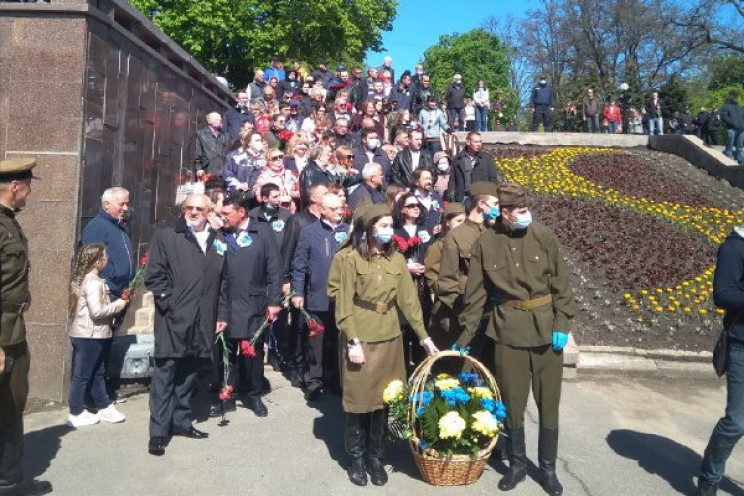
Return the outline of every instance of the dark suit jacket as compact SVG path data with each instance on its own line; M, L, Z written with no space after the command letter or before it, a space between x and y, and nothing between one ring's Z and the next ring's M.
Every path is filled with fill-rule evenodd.
M411 150L407 148L397 154L386 176L388 184L398 184L405 187L409 187L411 175L413 171L412 156ZM430 154L426 151L422 149L420 153L418 168L427 167L432 168L432 159Z

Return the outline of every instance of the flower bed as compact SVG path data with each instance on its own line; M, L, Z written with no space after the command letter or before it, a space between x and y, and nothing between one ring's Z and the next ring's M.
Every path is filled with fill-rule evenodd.
M536 217L552 228L565 246L581 311L577 319L578 333L588 338L583 344L623 344L708 349L719 324L714 317L722 312L713 306L711 295L716 248L735 227L744 221L744 213L737 209L728 209L710 198L723 197L715 189L731 188L716 181L708 181L704 186L695 186L673 175L676 169L657 167L630 152L593 148L560 148L538 155L530 148L521 156L515 156L515 148L488 147L508 181L522 184L534 194ZM676 165L687 174L695 174L690 164ZM653 159L666 160L659 152ZM679 339L680 334L688 335L686 339Z

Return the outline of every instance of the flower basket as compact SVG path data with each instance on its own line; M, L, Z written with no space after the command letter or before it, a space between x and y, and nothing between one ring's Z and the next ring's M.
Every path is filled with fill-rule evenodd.
M498 433L494 436L490 443L475 456L455 454L449 457L443 456L432 448L421 449L421 433L419 424L416 420L416 412L419 407L421 395L416 393L423 393L432 368L437 361L446 357L460 357L470 364L474 373L479 375L484 385L492 391L495 400L500 401L499 389L493 376L484 365L474 358L456 351L442 351L436 356L425 359L414 372L409 382L411 386L411 394L414 398L409 407L408 412L409 423L413 426L412 433L409 443L414 459L424 481L432 485L441 486L465 485L475 483L483 473L486 464L498 440Z

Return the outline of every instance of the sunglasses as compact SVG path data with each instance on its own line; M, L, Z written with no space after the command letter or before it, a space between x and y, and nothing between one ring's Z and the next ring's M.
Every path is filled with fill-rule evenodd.
M190 206L185 206L182 208L186 211L191 211L204 212L208 209L204 207Z
M418 204L408 204L403 206L406 208L413 209L420 209L420 205Z
M284 156L282 155L276 155L278 156L273 156L272 155L271 160L279 160L284 158Z
M348 154L344 156L348 159L353 159L354 157L354 155L352 154Z

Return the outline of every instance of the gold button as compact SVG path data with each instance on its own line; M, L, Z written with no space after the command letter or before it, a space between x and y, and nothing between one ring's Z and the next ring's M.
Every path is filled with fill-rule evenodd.
M515 266L518 267L519 265L519 263L516 263Z

